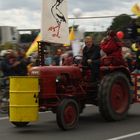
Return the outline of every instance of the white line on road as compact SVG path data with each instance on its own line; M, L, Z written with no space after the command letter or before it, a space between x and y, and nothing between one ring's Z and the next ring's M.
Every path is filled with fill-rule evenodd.
M121 136L108 139L106 140L119 140L123 139L134 136L139 135L140 135L140 131L132 133L125 135ZM3 120L9 119L8 115L7 117L2 117L1 116L0 121ZM39 114L47 113L51 112L49 111L45 112L39 112Z
M2 120L9 119L8 115L7 117L0 117L0 122ZM39 112L39 114L42 114L52 112L50 111L47 111L43 112ZM85 105L88 107L89 106L93 106L89 104Z
M134 136L139 135L140 135L140 131L138 132L136 132L125 135L113 138L109 139L106 140L119 140L123 139Z
M9 119L9 117L7 116L5 117L0 117L0 121L3 120ZM51 112L52 111L48 111L44 112L39 112L39 114L42 114Z
M4 120L10 118L8 117L1 117L0 120Z

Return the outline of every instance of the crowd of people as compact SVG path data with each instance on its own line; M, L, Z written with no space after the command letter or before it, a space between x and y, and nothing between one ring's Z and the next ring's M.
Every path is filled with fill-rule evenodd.
M0 53L0 69L1 75L2 77L15 76L24 76L28 75L29 69L34 66L38 66L39 65L38 58L38 52L37 51L32 53L31 55L27 56L26 55L26 51L22 49L15 50L11 49L6 49L8 50L2 50ZM44 50L44 65L47 66L53 66L68 65L72 65L73 63L73 53L71 49L69 49L66 51L65 52L61 49L57 49L54 55L50 50Z
M136 45L137 51L134 51L130 46L126 46L122 41L118 39L115 32L111 31L110 30L105 38L103 38L103 39L99 45L95 45L94 40L92 36L86 36L84 40L85 45L82 50L82 53L79 55L82 55L82 65L87 66L89 66L92 72L92 78L93 76L96 80L97 75L99 75L98 72L99 74L100 59L106 56L114 56L115 60L115 64L118 65L124 64L126 61L131 73L135 69L140 69L140 56L139 58L140 52L140 40L136 40ZM0 54L1 59L0 62L0 68L3 75L4 76L23 76L28 74L28 70L30 67L38 65L38 53L36 52L32 53L30 56L26 57L26 53L25 51L21 49L17 50L7 49L9 50L2 50ZM67 50L69 51L63 52L62 49L57 49L55 54L53 56L51 52L52 51L46 50L44 53L44 63L46 66L55 65L59 66L60 65L72 65L73 63L73 53L72 49Z
M27 75L28 71L27 68L27 66L30 62L29 63L29 58L26 58L25 55L25 51L23 50L17 50L7 49L9 50L5 50L1 51L1 55L0 58L1 56L0 65L0 69L4 77L11 76L22 76Z
M130 72L136 73L140 73L140 40L138 39L137 38L136 43L135 50L130 47L125 45L122 40L118 39L115 32L111 31L109 31L104 39L103 37L103 39L99 45L94 44L94 38L91 36L86 36L84 40L85 46L81 49L83 50L79 52L82 57L81 65L88 67L91 71L91 75L90 80L93 82L98 81L100 73L100 67L101 59L102 59L106 57L113 57L114 65L123 65L128 66ZM2 77L17 76L24 76L28 75L28 72L31 67L38 65L38 53L36 52L32 53L31 55L27 57L25 51L21 49L15 50L10 49L6 50L2 50L0 54L0 68L2 75ZM58 66L62 66L60 65L66 66L73 65L73 53L72 49L70 49L64 53L61 49L57 49L55 55L51 55L53 54L48 50L47 49L44 53L44 64L47 66L54 66L52 65ZM84 68L83 70L83 76L84 74Z

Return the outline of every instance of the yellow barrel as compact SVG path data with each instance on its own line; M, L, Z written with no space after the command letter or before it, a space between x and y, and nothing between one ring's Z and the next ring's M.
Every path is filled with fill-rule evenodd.
M39 85L39 81L37 77L27 76L11 76L10 79L10 121L13 122L27 122L36 121L38 118L38 108L39 104L38 101Z

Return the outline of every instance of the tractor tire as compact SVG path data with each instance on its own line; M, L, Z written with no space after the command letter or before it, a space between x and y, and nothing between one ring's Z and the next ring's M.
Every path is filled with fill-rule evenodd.
M28 126L26 125L30 122L10 122L17 127L23 127Z
M123 119L126 118L130 104L130 96L129 91L130 88L128 78L123 73L119 72L115 72L109 75L106 75L101 82L100 86L99 87L98 100L99 98L99 110L104 119L108 121L118 121Z
M78 104L75 100L71 99L66 99L62 100L62 101L58 107L56 115L57 123L60 129L61 128L63 130L68 130L76 128L78 126L79 118L79 108Z

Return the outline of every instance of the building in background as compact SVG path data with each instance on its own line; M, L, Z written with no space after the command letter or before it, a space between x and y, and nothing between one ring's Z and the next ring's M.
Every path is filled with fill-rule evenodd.
M15 44L19 42L19 33L16 27L10 26L0 26L0 44L2 45L6 43L7 42L9 42Z

